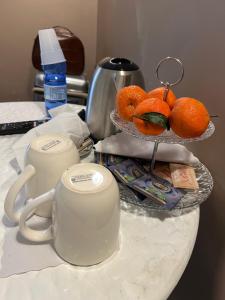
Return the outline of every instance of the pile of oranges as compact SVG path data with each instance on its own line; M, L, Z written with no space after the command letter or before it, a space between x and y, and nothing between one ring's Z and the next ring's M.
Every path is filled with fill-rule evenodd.
M119 115L122 119L134 123L137 129L142 133L146 135L160 135L164 130L168 130L171 128L179 137L186 138L191 138L198 137L204 133L208 126L210 119L209 113L202 102L193 98L185 97L177 99L171 88L167 91L165 87L160 87L147 92L138 86L132 85L123 88L119 90L116 96L116 108Z

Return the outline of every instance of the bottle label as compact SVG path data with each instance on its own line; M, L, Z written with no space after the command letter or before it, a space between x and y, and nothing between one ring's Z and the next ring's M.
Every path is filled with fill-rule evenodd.
M56 86L52 86L45 84L44 85L44 96L45 100L52 101L56 101L65 100L67 97L67 87L66 85Z

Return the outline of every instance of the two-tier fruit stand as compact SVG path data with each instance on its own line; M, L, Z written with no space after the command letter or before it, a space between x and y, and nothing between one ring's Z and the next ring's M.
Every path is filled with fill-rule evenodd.
M214 132L215 128L213 123L211 120L205 132L200 136L196 138L182 138L178 136L171 130L165 131L161 134L156 136L148 135L143 134L138 131L133 123L122 120L117 113L115 109L110 116L113 123L116 127L125 133L133 136L138 139L142 139L150 142L154 142L154 149L152 154L150 154L151 164L151 173L157 181L157 177L154 173L154 169L155 161L159 143L176 144L184 144L188 143L201 141L206 139L210 137ZM180 213L186 212L200 204L208 198L212 190L213 186L213 180L211 175L207 168L200 162L194 167L199 187L197 190L186 190L183 197L173 209L173 213L176 211ZM171 57L167 57L162 60L158 63L156 70L156 75L160 82L165 88L164 99L166 98L169 88L179 83L182 79L184 74L184 70L182 62L179 59ZM181 75L179 79L175 82L171 83L160 80L158 71L162 63L167 62L165 61L172 60L179 64L181 68ZM153 201L148 201L143 203L140 201L138 201L136 197L132 197L131 194L126 197L123 197L126 201L139 206L144 206L152 210L163 211L167 210L165 207Z

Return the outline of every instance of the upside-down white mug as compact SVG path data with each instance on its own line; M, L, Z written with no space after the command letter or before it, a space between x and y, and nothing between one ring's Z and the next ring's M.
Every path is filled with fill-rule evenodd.
M111 255L118 247L118 240L120 220L120 202L118 185L111 173L103 166L92 163L81 163L68 168L63 174L55 189L53 189L47 193L38 197L28 204L23 211L20 218L19 229L22 234L26 239L37 242L47 241L53 239L55 249L59 256L68 262L80 266L84 266L96 264L102 261ZM40 231L29 228L25 220L42 205L53 203L52 218L52 225L47 229Z
M11 187L8 192L6 197L4 206L6 214L9 218L11 220L18 224L21 212L15 210L15 205L16 199L22 187L26 184L26 194L28 198L35 198L55 187L65 169L74 164L80 162L80 159L78 151L72 140L66 136L55 134L47 134L35 138L28 147L25 157L25 168ZM52 208L50 204L47 204L40 207L36 212L39 216L50 217Z

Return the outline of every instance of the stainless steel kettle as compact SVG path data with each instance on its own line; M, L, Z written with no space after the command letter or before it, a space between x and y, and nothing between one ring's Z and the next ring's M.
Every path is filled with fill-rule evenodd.
M115 108L115 100L117 91L121 88L125 86L132 85L137 85L145 89L144 81L142 73L137 65L131 61L125 58L111 58L107 57L100 61L97 66L93 75L90 86L87 103L86 116L86 121L88 125L90 131L93 138L99 140L116 133L116 128L112 123L110 119L110 115L111 111Z

